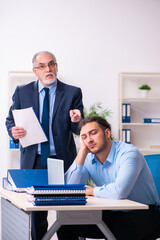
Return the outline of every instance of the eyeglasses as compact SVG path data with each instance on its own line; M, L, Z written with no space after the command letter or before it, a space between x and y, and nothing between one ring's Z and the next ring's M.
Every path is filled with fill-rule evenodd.
M57 64L53 61L52 61L47 64L41 64L37 67L33 67L36 69L43 70L47 68L47 67L52 68Z

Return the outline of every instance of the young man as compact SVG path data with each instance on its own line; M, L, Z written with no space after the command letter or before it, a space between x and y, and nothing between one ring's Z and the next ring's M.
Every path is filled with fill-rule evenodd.
M85 183L90 176L95 183L95 187L87 188L87 195L98 197L114 199L128 199L150 205L150 210L127 211L103 211L103 220L107 225L118 240L152 240L160 236L160 213L159 209L160 201L158 195L152 176L143 156L135 146L118 141L114 143L111 139L111 127L107 121L100 117L91 117L80 121L80 150L74 162L67 172L66 175L66 183ZM96 226L62 226L57 233L60 240L74 239L75 240L80 236L96 238L100 237L105 238Z
M33 71L39 80L25 85L17 86L17 87L13 96L13 103L10 109L9 114L6 120L6 127L11 138L13 138L14 142L18 142L20 138L24 137L27 133L23 126L15 126L12 111L14 109L22 109L30 107L33 107L36 114L41 122L49 141L43 144L37 144L29 146L25 148L20 147L21 153L20 166L24 169L30 169L34 168L38 169L47 167L47 157L52 157L64 160L64 167L65 171L69 168L76 156L76 148L73 136L73 133L79 134L78 123L83 115L82 93L80 88L63 83L57 79L58 65L55 56L51 53L46 51L35 53L32 60L33 64ZM47 212L32 212L32 239L37 240L41 239L47 230Z

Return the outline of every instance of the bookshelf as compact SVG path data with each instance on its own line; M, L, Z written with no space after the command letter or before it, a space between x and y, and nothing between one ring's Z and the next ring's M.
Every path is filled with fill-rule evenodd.
M37 78L32 71L9 71L8 76L8 111L12 103L12 97L17 86L20 85L26 84L31 82L37 80ZM19 147L14 145L13 141L12 141L9 136L8 145L9 152L8 163L8 168L19 168L20 164L20 154Z
M144 155L147 154L160 154L160 123L144 123L144 118L160 118L160 96L159 92L160 86L160 73L119 73L119 110L120 108L119 117L119 140L125 141L123 133L125 129L130 129L130 143L136 145ZM122 122L122 116L125 114L122 110L122 104L130 104L130 122ZM141 97L141 91L137 88L144 84L148 84L151 88L147 97Z

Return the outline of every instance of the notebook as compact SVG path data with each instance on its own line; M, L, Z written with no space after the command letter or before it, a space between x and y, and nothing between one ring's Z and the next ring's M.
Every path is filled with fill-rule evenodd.
M32 194L39 194L41 195L46 194L44 195L57 194L55 195L62 194L68 195L71 194L84 194L86 193L86 189L84 184L66 184L46 185L42 184L44 185L35 185L29 188L28 187L27 193Z
M70 198L66 199L35 199L33 203L35 206L39 206L54 205L85 205L87 203L86 198L81 198L77 199L79 198L72 199L74 198Z
M29 189L28 190L28 201L32 203L37 206L52 205L85 205L87 201L85 200L87 199L85 193L86 193L85 186L84 184L66 184L60 185L56 184L58 185L45 185L33 186Z

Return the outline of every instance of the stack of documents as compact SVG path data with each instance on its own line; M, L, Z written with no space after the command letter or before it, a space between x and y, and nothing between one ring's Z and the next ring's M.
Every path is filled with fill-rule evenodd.
M22 138L20 138L20 142L23 148L35 144L48 141L48 140L45 134L37 117L32 107L29 108L12 110L14 119L16 126L18 126L22 127L26 130L27 134Z
M33 203L33 204L37 206L54 205L85 205L87 201L86 202L86 197L85 192L86 194L85 185L83 184L66 184L62 185L37 185L33 186L27 191L28 195L28 201Z

